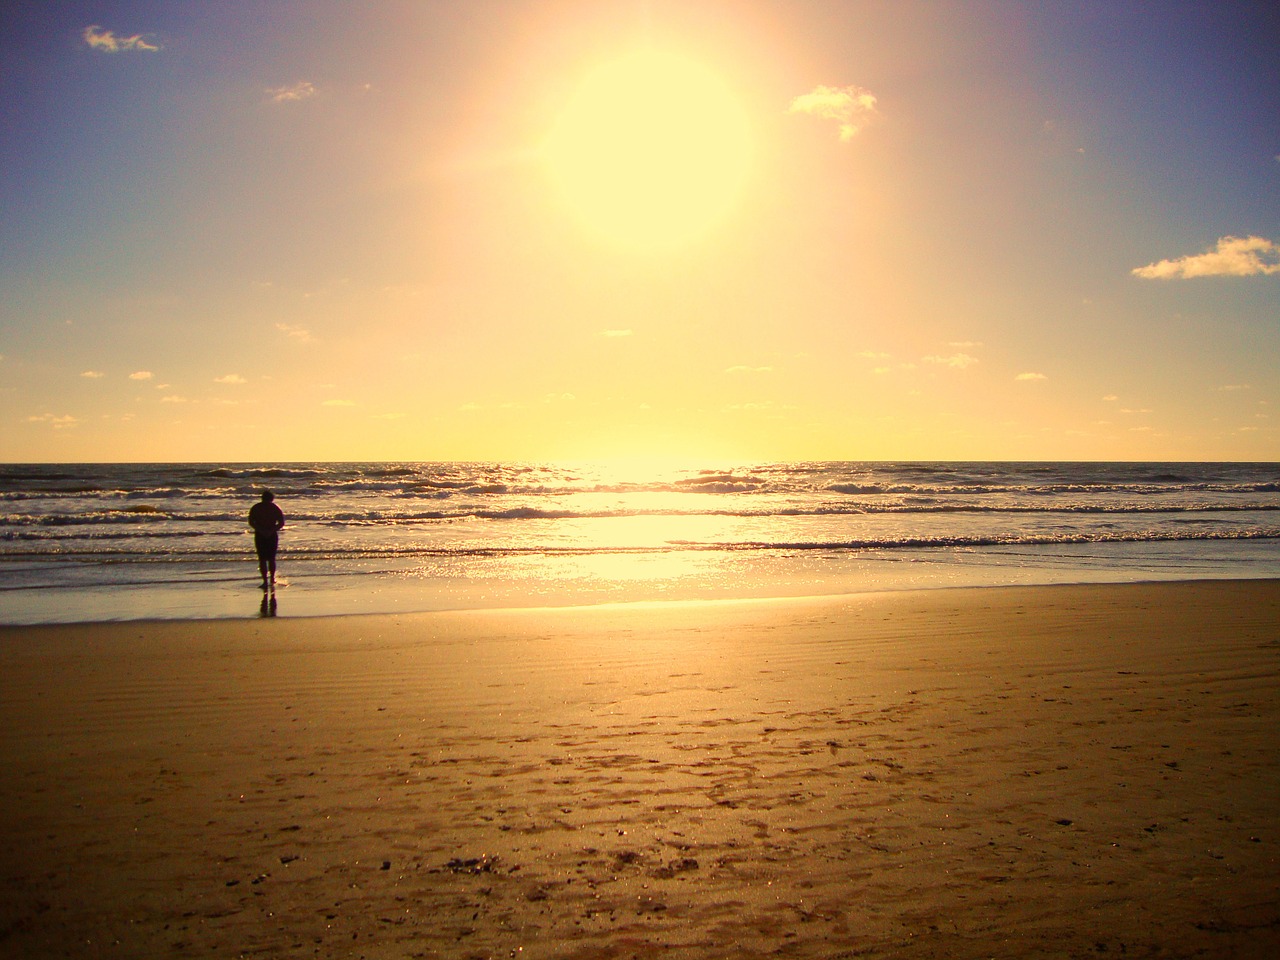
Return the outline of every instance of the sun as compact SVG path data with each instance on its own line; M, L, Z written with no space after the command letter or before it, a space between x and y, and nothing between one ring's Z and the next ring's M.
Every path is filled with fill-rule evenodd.
M657 248L681 245L705 233L731 209L744 188L750 166L751 138L745 110L728 86L707 67L671 52L645 49L601 65L588 74L559 115L542 147L549 174L572 212L589 229L620 244L636 248Z

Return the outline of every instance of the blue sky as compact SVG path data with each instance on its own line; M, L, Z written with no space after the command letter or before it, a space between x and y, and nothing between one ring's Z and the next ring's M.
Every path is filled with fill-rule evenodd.
M1280 459L1280 13L1269 3L506 2L6 4L0 21L0 458L11 461L566 458ZM592 201L566 187L545 145L574 102L642 47L686 66L683 92L656 73L602 98L648 97L656 117L691 104L709 121L742 115L747 135L721 174L681 168L679 136L656 124L645 142L665 180L615 154ZM642 244L612 203L588 210L607 190L677 199ZM596 151L592 130L616 129L604 117L576 132L568 150ZM723 201L702 211L702 199L732 179Z

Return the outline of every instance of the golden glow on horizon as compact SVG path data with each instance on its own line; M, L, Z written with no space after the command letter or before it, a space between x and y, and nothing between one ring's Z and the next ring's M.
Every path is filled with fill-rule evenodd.
M643 249L680 244L704 232L730 209L746 183L752 145L745 111L724 82L702 65L671 53L645 49L600 66L587 76L556 121L543 147L550 175L573 211L589 228L625 246Z

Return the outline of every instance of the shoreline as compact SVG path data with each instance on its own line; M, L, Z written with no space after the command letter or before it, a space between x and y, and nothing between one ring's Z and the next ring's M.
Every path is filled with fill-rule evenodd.
M0 861L0 948L25 955L347 956L747 957L1099 955L1271 957L1280 946L1280 746L1280 580L938 589L812 598L230 620L154 621L0 628L0 800L9 812Z
M528 595L512 589L492 597L476 590L452 595L414 581L389 581L353 598L352 589L339 579L318 588L303 579L292 583L286 572L277 589L263 592L255 575L238 578L232 591L220 584L211 593L208 584L81 588L12 589L0 592L0 599L9 602L8 620L0 619L0 631L26 627L140 623L223 622L264 619L319 619L374 616L406 616L488 610L531 611L621 606L821 600L878 595L930 593L936 591L992 590L1082 586L1133 586L1155 584L1280 582L1280 577L1270 569L1255 576L1136 576L1120 570L1061 570L998 568L1003 578L990 578L980 572L968 579L951 572L949 581L940 577L880 579L849 576L820 592L812 592L812 584L802 579L711 591L697 589L653 592L643 589L615 594L566 589L557 596L542 595L539 603L531 605L519 601ZM76 617L62 612L71 595L73 611L110 611Z

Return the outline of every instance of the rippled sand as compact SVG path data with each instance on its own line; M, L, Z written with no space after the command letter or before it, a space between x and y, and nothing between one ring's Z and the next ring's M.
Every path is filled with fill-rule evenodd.
M148 623L0 630L0 824L0 955L151 957L735 957L1280 956L1280 581L934 591L839 598L341 618Z

